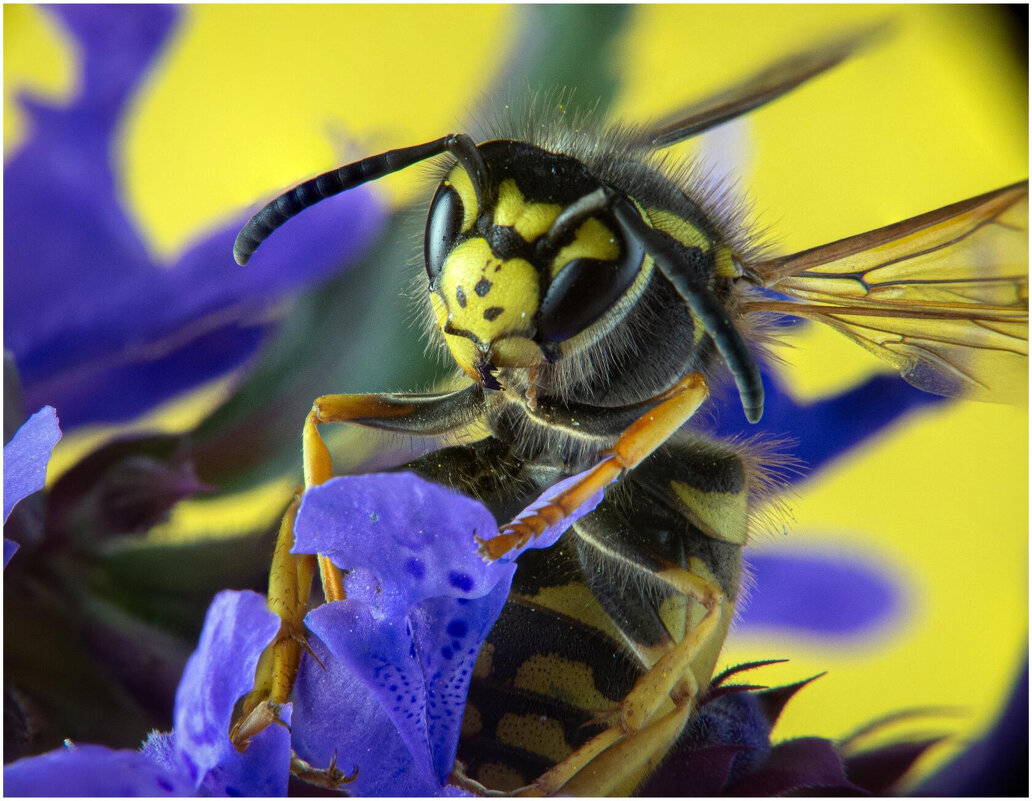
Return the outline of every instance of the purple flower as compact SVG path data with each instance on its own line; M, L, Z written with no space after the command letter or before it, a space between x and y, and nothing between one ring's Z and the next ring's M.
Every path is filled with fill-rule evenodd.
M235 700L250 688L259 654L278 629L278 620L266 608L265 599L254 592L224 592L217 595L208 612L198 649L188 662L176 696L175 731L168 735L152 733L141 751L115 750L100 746L67 744L65 748L4 766L5 793L17 796L54 796L285 795L290 759L289 735L285 727L273 726L257 736L244 754L237 753L227 737ZM284 722L289 723L290 707L283 712Z
M69 743L65 749L53 751L37 757L24 759L4 767L5 792L13 796L41 797L46 796L162 796L190 794L191 786L186 775L163 768L144 753L125 750L113 750L102 746L88 745L79 746Z
M133 98L174 32L181 10L170 6L48 6L74 40L81 59L78 92L66 107L53 107L28 96L19 99L31 122L32 135L5 165L4 292L4 346L14 353L29 407L47 403L59 407L66 426L129 419L168 398L240 366L255 350L269 329L268 310L279 299L331 274L364 248L380 225L383 213L367 190L359 189L321 203L289 237L272 238L247 270L238 269L231 257L233 238L247 216L243 211L198 239L170 264L157 263L126 205L114 158Z
M325 552L352 571L347 580L348 600L318 607L307 617L315 659L305 658L296 688L296 718L291 735L285 726L270 726L240 755L227 738L235 703L252 685L258 656L278 631L278 622L256 593L219 593L208 612L197 652L189 659L176 695L173 733L152 734L140 752L73 746L5 766L5 785L14 795L158 795L202 793L212 795L285 795L292 749L314 766L328 767L335 755L363 766L351 789L361 794L437 795L456 790L447 786L457 750L459 730L473 663L507 596L515 566L510 561L487 563L477 554L475 535L497 531L497 522L480 503L407 473L337 478L307 492L296 525L298 552ZM546 531L526 547L547 548L577 519L602 501L600 491L575 513ZM537 504L563 490L575 477L551 488ZM285 725L291 723L292 709L288 704L280 716ZM74 768L78 781L65 780Z
M31 416L4 447L4 523L18 502L29 495L42 489L45 483L47 467L52 450L61 436L56 410L48 405ZM4 543L4 568L18 548L18 544L5 538Z

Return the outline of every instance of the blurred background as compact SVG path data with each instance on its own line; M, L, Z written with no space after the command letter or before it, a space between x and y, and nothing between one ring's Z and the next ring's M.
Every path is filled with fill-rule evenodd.
M329 392L424 389L445 373L425 354L409 298L430 191L417 168L323 204L277 234L245 270L231 262L232 237L250 212L285 188L342 162L469 128L480 110L543 87L577 87L570 107L594 105L613 118L644 121L722 87L801 47L888 19L891 36L782 100L675 149L736 178L767 238L788 253L871 229L1024 179L1028 172L1027 7L673 6L229 6L4 7L4 440L43 403L56 406L64 434L50 465L47 497L29 498L9 519L4 534L22 544L4 580L5 761L56 746L64 737L134 747L150 727L169 728L172 695L210 599L219 588L263 587L274 526L300 478L299 428L314 396ZM841 737L892 711L930 706L951 708L918 726L958 736L925 757L927 771L993 723L1028 655L1028 409L931 399L909 388L857 346L813 324L785 328L781 363L765 368L774 410L760 427L769 435L794 438L811 469L791 488L785 531L759 533L751 550L756 584L722 661L788 658L763 672L763 684L787 683L828 671L786 708L775 734ZM363 433L336 430L328 437L341 472L375 465L380 444ZM711 423L721 434L745 430L735 403L727 403Z

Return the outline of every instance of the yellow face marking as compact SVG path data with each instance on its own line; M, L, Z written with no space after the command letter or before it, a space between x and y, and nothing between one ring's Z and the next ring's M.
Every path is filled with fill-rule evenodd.
M546 718L535 714L518 715L506 712L498 722L495 733L499 742L528 751L553 760L557 762L567 757L572 751L565 738L563 726L559 720Z
M649 209L648 215L653 227L668 234L687 247L698 247L705 253L712 249L713 243L706 233L689 221L663 210Z
M488 243L479 237L462 243L449 254L442 271L439 291L447 307L451 324L458 329L472 333L482 343L488 343L502 336L531 330L538 303L538 275L534 267L524 259L503 260L494 256Z
M494 213L494 223L499 226L512 227L526 242L533 242L547 231L561 211L561 205L527 201L513 179L505 179L498 188L498 198Z
M571 261L578 258L587 258L608 261L615 260L620 254L620 248L615 236L611 230L596 218L588 218L578 228L572 241L557 253L552 266L553 279L563 267Z
M479 379L474 363L476 355L476 350L473 342L465 337L444 333L444 339L456 362L466 374L475 380ZM448 318L448 309L443 300L436 293L431 295L431 301L439 328L443 331Z
M478 209L475 191L470 177L461 165L456 165L449 174L445 182L457 192L462 203L463 211L463 219L461 231L466 232L472 227L478 215Z
M684 505L682 510L691 522L700 528L707 536L733 544L744 545L747 540L747 495L745 491L724 493L720 492L706 492L683 482L671 481L670 485L673 492Z

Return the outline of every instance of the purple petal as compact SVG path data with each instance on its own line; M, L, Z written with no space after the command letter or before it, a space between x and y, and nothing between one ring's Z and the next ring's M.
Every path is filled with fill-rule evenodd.
M474 536L496 531L497 524L483 505L456 492L407 473L338 477L305 492L295 529L295 553L325 553L342 569L366 568L380 581L382 594L377 603L406 612L410 606L426 598L447 595L469 599L486 595L500 579L512 577L513 567L486 563L476 553Z
M794 630L813 636L843 638L864 636L893 620L902 610L902 590L892 578L871 562L866 563L855 555L831 554L796 555L748 553L747 560L755 581L753 600L738 617L739 626Z
M129 750L113 750L102 746L84 745L60 749L35 757L20 760L4 767L4 796L45 796L56 797L123 796L138 797L194 795L193 783L185 773L168 771L143 753Z
M176 772L186 769L179 757L173 732L161 732L154 730L149 733L140 750L158 765L170 772Z
M449 784L442 789L441 797L452 797L473 798L478 797L473 793L457 786Z
M226 591L217 595L208 611L198 648L188 662L176 695L174 721L176 749L198 786L213 795L285 795L287 787L290 755L289 733L284 726L273 725L257 736L243 755L237 752L228 738L234 705L253 685L255 670L260 653L272 640L279 628L279 619L267 610L265 598L256 593ZM290 709L288 704L281 715L283 722L290 725Z
M268 325L254 325L240 319L229 326L204 333L167 352L162 343L150 339L136 347L115 343L94 359L85 357L76 367L68 364L45 365L41 358L43 351L76 359L87 342L98 343L102 335L99 327L88 323L82 332L66 335L77 337L73 346L66 343L56 352L57 341L45 343L39 351L15 354L25 385L25 395L30 403L47 402L61 408L65 424L69 428L90 423L116 423L130 419L159 403L209 380L223 376L235 369L261 345L270 329ZM118 322L126 329L119 337L128 337L136 325L130 325L128 315Z
M766 759L770 752L770 725L757 695L731 685L724 685L718 689L723 692L720 696L705 703L689 723L681 743L642 789L644 795L720 795L727 785L752 771Z
M731 745L714 745L695 749L685 748L670 755L640 789L642 797L712 797L720 794L725 786L733 763L737 756L747 750L747 746Z
M4 473L3 478L4 500L4 519L5 523L14 506L23 498L43 488L45 483L47 467L52 450L61 436L58 419L54 408L46 406L29 418L4 447ZM5 542L5 564L10 557Z
M53 108L32 102L25 103L32 118L32 135L5 166L5 190L11 193L5 207L5 342L22 363L33 344L52 338L62 329L84 329L98 311L109 312L117 305L126 284L132 284L150 268L145 246L123 208L111 160L114 134L129 97L170 33L178 11L170 7L109 7L50 7L78 44L82 72L77 96L64 108ZM92 347L92 341L79 344L68 341L56 354L38 354L41 361L64 359L67 348Z
M775 726L782 712L792 698L802 689L818 678L823 674L818 674L809 678L786 685L771 688L757 692L755 696L759 703L763 714L771 727Z
M294 691L295 719L292 741L295 751L316 768L326 768L335 755L340 769L349 774L356 765L360 769L356 781L341 788L357 796L431 796L439 792L440 784L427 759L417 764L379 700L343 661L334 657L318 637L311 636L309 643L322 665L309 658L303 660Z
M457 752L460 730L473 669L482 646L507 600L511 581L510 576L497 584L486 597L469 601L461 598L443 597L428 599L414 609L410 615L417 652L421 657L426 693L427 732L433 750L434 766L442 783L453 769Z
M254 353L269 329L267 309L283 296L328 276L367 245L385 215L369 189L359 189L321 203L306 214L305 224L272 238L247 270L237 267L231 257L232 240L247 216L214 228L170 265L153 263L143 235L128 212L112 158L119 146L116 136L129 101L172 33L179 9L164 6L52 7L75 40L83 63L79 94L65 107L53 108L27 100L23 102L32 120L32 136L5 166L5 343L16 357L27 402L57 404L68 427L92 421L121 421L200 383L235 369Z
M921 756L930 748L943 741L942 736L910 742L902 742L894 743L848 757L845 762L847 774L854 783L875 795L891 795L895 784L902 779ZM952 788L950 795L958 792L957 788Z
M408 473L336 478L305 493L295 530L297 551L327 553L337 565L352 570L347 582L348 600L319 607L308 616L308 625L337 657L343 660L377 697L415 760L417 770L433 772L439 787L453 767L464 704L474 661L505 600L515 567L511 564L485 563L477 554L474 533L496 530L496 522L480 503Z

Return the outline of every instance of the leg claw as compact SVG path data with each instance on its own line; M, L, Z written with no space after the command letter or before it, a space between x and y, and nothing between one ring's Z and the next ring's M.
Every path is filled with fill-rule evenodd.
M345 775L337 766L337 756L335 752L328 767L324 769L316 768L292 751L291 756L291 773L295 776L310 784L329 790L337 790L342 784L350 784L358 778L359 769L356 765L351 774Z

